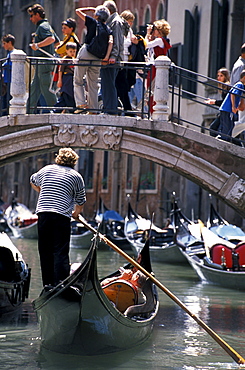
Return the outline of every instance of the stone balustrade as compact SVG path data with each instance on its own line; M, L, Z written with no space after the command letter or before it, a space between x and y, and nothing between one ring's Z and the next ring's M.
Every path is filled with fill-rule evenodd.
M12 115L22 114L26 114L26 79L27 79L25 66L27 62L26 61L27 55L21 50L16 49L11 53L12 69L12 79L10 91L12 98L10 102L9 114ZM154 120L168 121L169 111L168 101L169 97L168 83L169 77L169 69L171 61L168 57L164 56L160 56L155 60L156 74L154 92L154 99L156 104L153 108L154 111L152 116Z
M9 114L12 115L22 114L26 114L26 91L25 74L26 54L21 50L16 49L11 53L12 69L12 73L10 91L12 98L10 101Z

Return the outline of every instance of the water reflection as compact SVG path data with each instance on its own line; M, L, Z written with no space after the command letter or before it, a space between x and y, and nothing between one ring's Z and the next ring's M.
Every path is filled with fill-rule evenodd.
M160 309L155 321L153 334L145 344L132 350L103 356L83 357L58 354L42 349L36 315L33 310L31 301L39 295L41 288L40 268L36 241L15 239L14 242L21 252L26 261L32 269L32 274L29 299L23 305L22 310L17 317L0 323L0 337L1 367L5 369L75 369L163 369L184 369L188 370L197 369L235 369L239 367L210 336L186 313L168 297L163 292L159 291L160 303ZM202 283L197 278L195 274L189 266L175 267L158 263L152 263L156 278L160 281L187 306L189 310L198 316L240 354L245 356L245 326L244 322L245 308L243 293ZM98 270L100 278L125 263L124 259L114 251L98 251ZM72 249L70 254L71 262L82 262L86 254L86 250Z

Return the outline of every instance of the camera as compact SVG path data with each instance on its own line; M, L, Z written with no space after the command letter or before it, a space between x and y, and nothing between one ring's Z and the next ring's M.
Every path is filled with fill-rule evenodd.
M147 27L151 27L151 31L150 34L154 34L153 33L156 28L154 24L147 24Z

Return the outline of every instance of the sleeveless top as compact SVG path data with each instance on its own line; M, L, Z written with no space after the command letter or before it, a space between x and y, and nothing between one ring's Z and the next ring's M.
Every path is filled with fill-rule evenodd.
M171 47L170 42L169 44L169 40L164 37L162 37L163 42L164 44L164 48L163 48L159 46L157 46L153 48L154 52L154 58L156 58L161 55L165 55L166 56L168 51Z

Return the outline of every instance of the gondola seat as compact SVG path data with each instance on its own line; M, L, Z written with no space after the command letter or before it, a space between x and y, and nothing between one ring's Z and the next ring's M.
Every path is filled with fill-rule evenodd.
M146 298L146 299L145 303L137 305L134 305L129 307L125 310L124 315L128 317L139 316L147 316L152 312L154 311L156 302L155 296L153 292L152 285L152 281L148 278L146 281L142 290Z
M165 243L169 243L173 241L174 237L174 233L173 229L170 229L160 232L153 230L150 232L150 244L153 245L160 245Z
M14 281L15 277L15 263L14 258L12 253L8 248L4 247L0 247L0 280L3 281L10 282Z
M234 252L237 253L239 256L239 264L240 266L244 266L245 264L245 243L243 242L241 242L235 247Z
M233 267L232 253L232 249L224 245L220 244L216 244L212 246L210 250L210 255L213 262L217 264L222 265L224 259L224 261L227 269L228 268L229 269Z
M116 307L120 312L125 312L126 308L134 304L137 304L138 299L138 295L137 288L130 282L126 280L122 279L118 279L118 280L112 282L102 287L105 294L106 294L110 301L114 303Z

